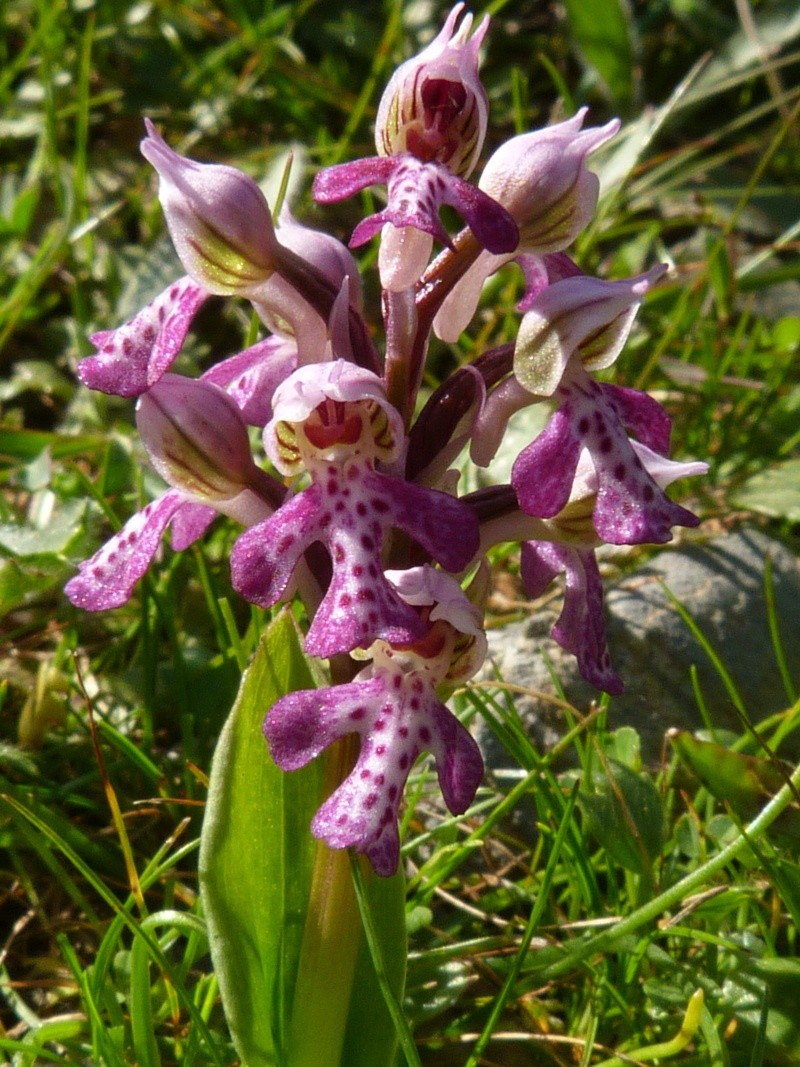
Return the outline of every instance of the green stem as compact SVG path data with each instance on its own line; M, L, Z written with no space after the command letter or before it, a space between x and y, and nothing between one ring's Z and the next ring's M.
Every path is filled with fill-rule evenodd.
M309 904L300 957L293 1012L287 1067L339 1067L361 937L361 922L352 881L348 850L333 850L321 841L317 843ZM326 795L342 781L352 766L353 749L352 738L340 744L332 753L326 764Z

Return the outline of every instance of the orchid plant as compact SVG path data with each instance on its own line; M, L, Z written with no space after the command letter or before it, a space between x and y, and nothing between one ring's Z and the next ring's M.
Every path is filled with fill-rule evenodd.
M382 333L377 341L364 305L358 265L348 249L331 235L305 228L283 207L275 218L258 184L231 166L193 162L172 150L149 120L141 151L158 173L160 202L184 275L125 325L92 336L97 352L79 364L79 379L91 389L136 399L137 424L146 453L169 487L86 561L65 588L72 603L93 612L122 605L155 559L167 527L176 551L195 543L219 513L242 527L230 559L233 589L264 609L290 600L302 603L309 623L302 642L307 656L329 661L328 684L285 693L265 709L263 758L294 772L349 737L348 758L335 760L310 829L309 848L362 852L377 875L391 878L401 862L398 818L407 777L421 752L432 753L445 803L454 815L467 811L482 779L482 759L474 739L444 702L449 691L479 671L487 651L483 620L489 585L486 552L500 543L520 543L522 580L530 597L538 597L560 572L566 576L564 606L552 636L576 658L582 677L612 695L623 689L607 648L597 547L669 541L674 526L696 526L697 518L664 494L672 480L704 472L705 464L669 460L669 417L652 397L596 379L619 355L642 301L667 268L616 282L589 277L567 253L595 213L600 185L588 157L618 131L618 121L587 129L585 108L564 122L509 140L491 155L475 181L488 129L488 97L479 77L479 52L490 22L477 26L458 3L431 44L395 71L378 105L374 156L323 169L312 183L317 203L332 204L371 186L386 186L385 207L361 221L348 241L351 249L378 238ZM459 366L430 396L420 396L431 335L454 343L474 319L485 280L515 263L525 278L516 339ZM193 380L170 371L199 309L211 294L248 301L266 330L262 339ZM553 408L547 427L517 456L509 483L461 493L455 464L465 450L479 467L492 462L512 414L541 403ZM439 213L446 204L462 219L465 228L450 234ZM254 453L249 426L263 431L263 452Z

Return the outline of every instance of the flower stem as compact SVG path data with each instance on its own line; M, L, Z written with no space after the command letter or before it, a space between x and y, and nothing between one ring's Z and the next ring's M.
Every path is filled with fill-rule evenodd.
M291 1029L287 1067L338 1067L348 1018L356 961L360 947L361 921L352 882L348 850L332 850L322 841L318 841L316 849L309 905L300 957ZM343 779L352 767L354 738L347 738L332 750L326 764L325 781L326 793L331 792Z

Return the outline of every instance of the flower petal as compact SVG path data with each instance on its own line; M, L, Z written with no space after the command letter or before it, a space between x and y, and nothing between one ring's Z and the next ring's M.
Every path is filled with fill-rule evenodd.
M65 585L65 593L74 605L91 611L99 611L118 607L127 602L132 594L135 585L148 569L158 549L163 534L172 519L185 502L185 496L176 490L169 490L164 496L150 503L141 511L132 516L121 530L113 537L90 559L79 564L79 573Z
M249 601L262 607L270 607L278 601L288 586L295 568L306 548L320 537L324 512L321 506L322 494L319 485L313 485L283 503L275 514L247 530L238 538L231 553L231 574L233 587Z
M296 369L298 356L297 347L293 341L277 336L270 336L243 351L218 363L203 374L202 379L225 389L238 406L244 420L250 425L264 427L272 417L272 397L278 386Z
M392 523L413 537L446 571L457 572L467 566L477 552L480 540L477 520L469 507L458 499L444 492L414 485L401 480L373 472L367 480L371 493L378 493L390 503Z
M368 157L330 167L318 172L313 183L312 195L318 203L333 203L347 198L372 185L386 183L395 166L395 160L390 157Z
M554 413L545 429L518 457L513 466L511 480L523 511L530 515L542 518L553 517L565 507L569 499L582 446L568 413L560 409Z
M186 276L172 285L128 322L114 330L103 331L93 334L90 340L99 350L97 355L87 357L80 362L77 373L82 383L92 389L111 394L128 397L138 396L157 382L168 369L181 349L192 320L200 307L210 294Z
M213 508L206 505L186 502L175 513L170 523L171 539L171 545L174 551L182 551L200 539L219 513Z
M418 614L406 604L383 575L378 548L382 540L382 532L376 523L369 527L360 524L355 530L340 528L331 533L329 548L334 564L333 574L330 585L315 615L304 642L304 649L307 653L324 658L356 648L368 648L377 638L395 644L410 644L424 636L425 627Z
M444 165L433 162L422 162L407 152L393 158L394 165L388 180L388 206L383 211L366 219L356 227L350 242L351 247L356 247L370 239L384 224L389 223L396 227L413 227L429 234L448 247L453 246L439 218L439 209L447 203L462 216L482 245L493 253L508 253L516 248L519 238L516 224L507 211L479 189L451 173Z
M621 422L630 433L650 449L667 457L670 449L671 421L666 411L655 399L648 394L634 389L603 383L602 390L617 412Z
M521 574L526 590L531 597L539 597L559 572L565 572L566 586L563 610L551 632L554 639L566 650L576 656L581 676L598 688L613 695L619 695L623 689L623 683L612 667L607 644L603 608L603 593L602 582L594 553L591 549L580 549L565 545L542 542L528 542L522 545L521 562Z

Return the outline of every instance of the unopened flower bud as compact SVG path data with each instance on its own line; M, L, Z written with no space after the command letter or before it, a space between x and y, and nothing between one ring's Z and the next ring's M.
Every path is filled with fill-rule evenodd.
M179 155L169 147L149 120L145 119L148 135L141 145L141 152L159 173L159 196L174 245L184 267L193 279L211 293L220 295L247 294L270 276L276 268L276 257L280 252L268 204L257 184L241 171L229 166L198 163Z
M548 286L533 301L520 326L514 353L514 375L524 388L538 396L550 396L556 389L572 357L579 359L587 370L599 370L611 365L623 347L638 309L651 286L667 269L661 264L642 275L626 280L610 282L583 275L567 278Z
M452 10L443 28L431 44L418 55L400 66L389 81L379 105L375 135L378 154L388 156L408 152L424 162L440 162L456 175L466 177L474 168L481 150L486 132L488 109L487 95L478 77L479 49L488 27L488 18L484 20L471 37L472 14L465 15L459 27L455 27L464 5L460 2Z
M169 484L183 492L210 502L230 499L252 484L256 470L245 425L235 402L220 388L206 381L167 374L151 389L140 397L137 407L137 426L154 467Z
M603 127L581 130L586 111L585 107L567 121L535 132L514 137L499 148L488 161L479 181L479 187L503 206L518 224L520 231L520 249L541 254L561 250L571 243L593 217L599 193L599 179L586 168L586 157L619 130L619 120L613 120Z

